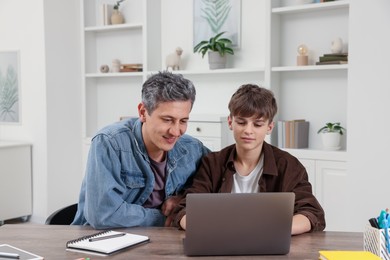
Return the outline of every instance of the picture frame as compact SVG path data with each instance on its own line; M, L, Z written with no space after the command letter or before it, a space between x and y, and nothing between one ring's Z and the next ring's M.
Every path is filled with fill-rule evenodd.
M12 50L8 51L0 51L0 124L14 124L20 123L20 117L21 119L20 110L20 62L19 57L20 55L18 50Z
M232 42L232 47L239 48L241 39L241 0L193 0L193 46L196 46L200 42L204 40L208 40L212 37L221 32L226 32L223 36L223 38L229 38Z

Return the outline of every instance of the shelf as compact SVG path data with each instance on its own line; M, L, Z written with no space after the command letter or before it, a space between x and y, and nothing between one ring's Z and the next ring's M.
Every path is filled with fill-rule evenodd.
M286 14L301 13L310 12L318 10L326 10L339 9L348 8L349 6L349 1L332 1L334 2L318 3L292 6L272 8L272 13L275 14Z
M324 150L306 149L287 149L283 148L282 150L286 151L295 156L302 159L310 159L321 160L342 161L347 161L347 153L345 150L331 151Z
M186 70L172 71L172 73L176 73L184 75L195 75L214 74L221 74L240 73L264 73L264 68L259 68L261 67L257 68L247 68L249 69L243 68L229 68L225 69L207 70Z
M142 29L142 24L120 24L118 25L113 25L99 26L87 27L84 29L86 33L87 32L97 32L116 31L122 30L137 29Z
M348 65L347 64L343 65L339 65L335 64L337 65L319 65L299 66L288 66L276 67L272 67L271 70L273 72L287 72L292 71L290 72L297 71L312 71L331 70L343 70L348 69Z
M143 72L123 72L119 73L91 73L85 74L85 77L88 78L104 78L121 77L141 77L143 76Z

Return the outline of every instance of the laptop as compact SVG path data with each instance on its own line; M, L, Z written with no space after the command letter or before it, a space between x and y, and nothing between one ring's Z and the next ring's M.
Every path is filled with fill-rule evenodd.
M189 256L232 255L278 255L287 254L290 249L292 220L294 207L295 194L291 192L283 192L271 193L267 192L265 193L242 193L238 194L228 193L209 193L187 194L186 217L186 235L184 239L184 253Z

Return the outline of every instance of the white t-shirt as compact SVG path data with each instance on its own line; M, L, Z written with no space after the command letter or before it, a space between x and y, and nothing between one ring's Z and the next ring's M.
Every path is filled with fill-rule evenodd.
M245 176L240 175L237 171L233 176L234 181L231 193L258 193L259 191L259 180L263 172L264 158L263 154L262 154L258 163L254 169L249 175Z

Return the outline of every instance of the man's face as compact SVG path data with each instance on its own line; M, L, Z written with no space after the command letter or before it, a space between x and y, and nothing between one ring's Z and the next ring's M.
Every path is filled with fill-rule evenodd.
M184 134L187 128L187 123L189 119L189 115L191 110L191 101L175 101L171 102L166 102L160 103L154 111L150 115L146 110L142 102L138 107L140 118L143 123L142 129L143 139L148 153L151 158L156 161L159 161L164 158L165 153L173 148L180 136Z

